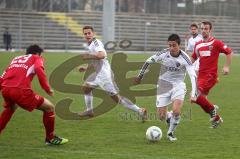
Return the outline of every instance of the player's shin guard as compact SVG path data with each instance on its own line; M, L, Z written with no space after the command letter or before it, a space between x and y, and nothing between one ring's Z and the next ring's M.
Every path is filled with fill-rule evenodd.
M54 137L54 128L55 120L55 116L54 112L44 112L43 117L43 121L45 129L46 135L46 139L49 140L53 139Z
M206 113L210 114L211 111L215 109L214 108L213 104L210 103L205 96L202 95L198 96L198 97L196 101L197 104L201 106L201 107Z
M8 109L10 108L5 108L2 112L0 118L0 135L2 131L6 126L7 124L10 120L15 111L16 110Z
M177 126L180 122L180 118L181 118L179 114L173 114L170 119L170 125L168 130L168 134L174 132Z

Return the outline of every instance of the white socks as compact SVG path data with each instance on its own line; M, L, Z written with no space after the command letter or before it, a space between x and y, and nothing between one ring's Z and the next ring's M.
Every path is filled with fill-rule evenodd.
M120 104L121 104L125 107L129 109L135 111L133 112L138 112L139 113L141 109L136 105L131 102L131 101L124 97L121 97L119 103Z
M170 125L168 131L168 135L170 132L174 132L174 131L179 123L180 121L180 115L176 115L172 114L172 117L170 119Z
M88 112L88 110L92 110L93 108L93 101L92 90L89 94L85 94L84 97L87 110Z

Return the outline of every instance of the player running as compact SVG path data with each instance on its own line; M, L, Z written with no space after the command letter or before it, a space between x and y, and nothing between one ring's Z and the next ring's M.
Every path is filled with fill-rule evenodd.
M219 54L223 52L226 56L226 63L225 63L222 71L223 75L227 75L229 72L229 67L231 63L232 51L229 47L228 47L221 41L212 37L212 25L209 21L205 21L201 23L201 33L204 39L196 43L193 55L192 56L192 60L193 62L198 59L200 59L199 62L200 63L197 81L198 85L199 95L197 99L192 99L192 102L194 102L201 106L201 107L206 113L210 114L211 127L213 128L217 128L220 123L223 122L222 118L217 114L216 110L219 106L213 105L207 98L207 94L208 96L209 92L214 86L217 82L218 76L218 62Z
M181 109L183 105L184 99L186 92L186 85L184 82L186 71L187 71L191 80L192 89L191 96L192 100L197 97L196 82L196 75L189 56L182 50L180 50L180 38L177 34L173 34L168 37L168 42L169 48L163 50L154 55L147 59L140 72L138 76L134 80L134 84L139 84L143 77L145 72L150 65L159 61L161 65L160 68L160 73L158 82L157 87L157 94L156 105L159 116L162 121L166 120L169 125L169 128L167 134L167 138L171 141L177 140L173 133L180 121L180 117ZM172 112L167 112L167 106L172 103Z
M85 39L88 44L87 49L88 49L88 53L82 55L83 60L89 60L89 62L88 67L80 67L79 72L83 72L92 67L94 68L95 72L90 75L86 80L83 86L84 95L86 107L86 111L80 113L78 114L82 117L87 116L92 117L94 116L93 107L93 98L92 91L97 87L99 87L108 93L115 102L121 104L125 107L138 113L142 119L143 123L146 120L147 116L147 112L145 108L140 108L136 105L126 98L119 95L117 86L116 85L114 81L114 77L109 63L107 59L107 54L101 41L95 38L94 37L94 31L93 27L89 26L85 26L84 28L83 26L83 32Z
M190 26L191 37L188 40L186 51L186 54L187 52L189 56L193 56L192 55L194 51L194 47L196 43L197 42L203 39L201 34L198 34L198 25L196 23L192 23ZM193 64L195 71L198 72L199 68L199 60L196 60Z
M54 105L47 99L35 93L31 88L31 82L36 74L37 75L39 82L41 86L45 91L48 95L53 96L54 94L49 85L47 81L46 75L44 71L44 62L41 56L43 49L36 45L32 45L28 47L25 55L15 57L11 62L8 67L0 78L0 86L2 94L4 101L4 109L1 114L0 119L0 134L10 120L18 106L30 112L36 109L43 111L43 122L45 129L46 134L45 143L48 145L59 145L67 143L69 140L55 135L54 130L55 116L54 109Z

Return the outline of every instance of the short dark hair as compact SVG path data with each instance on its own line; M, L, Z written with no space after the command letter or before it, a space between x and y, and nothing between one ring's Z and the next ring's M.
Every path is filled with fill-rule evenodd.
M198 28L198 25L195 23L193 23L189 26L191 27L189 28L194 27Z
M82 30L84 31L86 29L91 29L93 32L94 30L92 26L84 26Z
M43 49L39 46L35 44L33 45L31 45L27 48L26 53L27 54L37 54L41 55L41 54L43 51Z
M168 41L174 41L178 43L179 46L181 42L180 36L179 38L179 35L175 34L172 34L168 37Z
M212 28L212 23L209 21L202 21L201 23L204 25L209 25L210 27L210 31Z

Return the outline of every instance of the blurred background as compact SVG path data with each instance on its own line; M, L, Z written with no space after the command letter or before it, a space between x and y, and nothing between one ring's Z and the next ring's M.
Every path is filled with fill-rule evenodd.
M180 35L183 43L189 33L189 27L192 22L199 23L204 20L210 20L213 24L213 28L214 36L232 47L235 53L240 49L240 0L0 0L0 31L1 35L0 44L0 48L2 51L6 50L6 42L10 42L8 50L20 50L25 49L29 44L38 43L46 50L76 51L84 49L84 40L82 36L82 27L85 25L92 25L95 29L97 38L102 39L107 49L117 51L121 50L130 51L152 51L158 48L165 48L167 37L172 33L176 33Z

